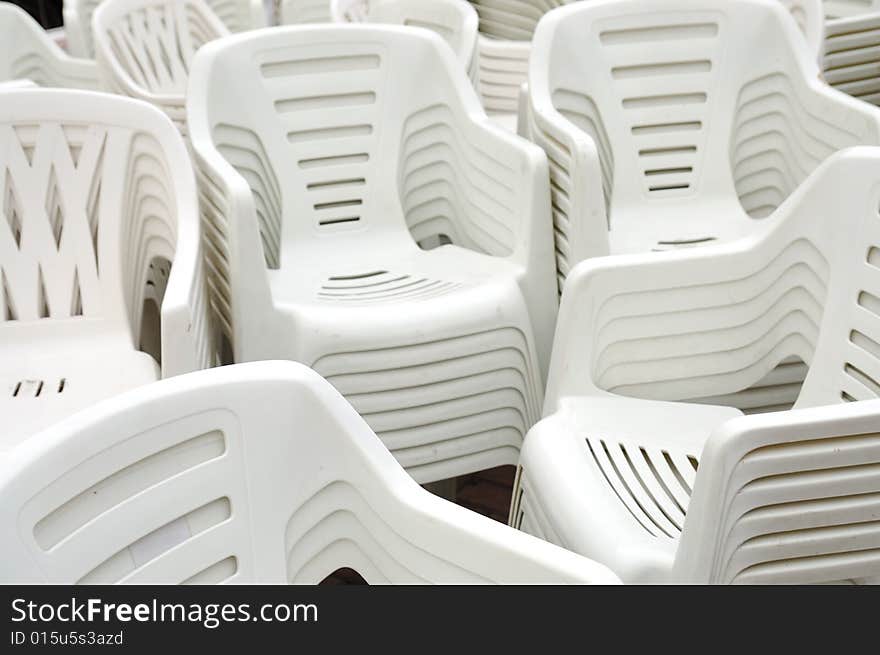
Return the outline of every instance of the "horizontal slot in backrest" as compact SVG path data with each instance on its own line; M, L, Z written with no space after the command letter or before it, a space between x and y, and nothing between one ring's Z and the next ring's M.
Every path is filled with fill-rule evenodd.
M609 18L597 24L597 46L611 82L610 96L616 104L594 108L595 115L614 116L615 125L622 120L623 126L614 143L618 156L633 162L640 178L636 188L649 197L689 194L697 191L707 158L706 147L723 42L722 19L714 14L696 15L666 11ZM613 166L612 158L606 155L607 166ZM601 125L601 118L591 123ZM629 186L633 179L623 182Z
M124 547L78 580L77 584L109 584L118 582L174 548L218 525L230 518L232 511L229 498L222 497L177 517Z
M34 537L38 545L45 550L49 550L64 539L97 517L147 489L185 471L223 455L226 449L225 439L222 433L214 431L188 439L137 461L117 471L68 499L61 505L38 521L34 527Z
M838 364L842 369L843 375L839 399L846 401L850 399L864 400L880 397L880 207L875 215L868 218L862 228L864 232L863 237L869 244L856 268L856 275L850 282L855 286L854 303L837 316L845 320L848 331L848 344L843 361Z
M324 232L336 232L363 228L370 209L370 190L375 177L372 173L377 156L379 125L382 114L385 67L383 45L360 43L345 49L323 44L318 48L289 48L261 55L259 70L272 103L273 110L284 130L296 167L292 173L296 181L290 189L302 203L312 229ZM297 216L297 221L305 220L305 216Z

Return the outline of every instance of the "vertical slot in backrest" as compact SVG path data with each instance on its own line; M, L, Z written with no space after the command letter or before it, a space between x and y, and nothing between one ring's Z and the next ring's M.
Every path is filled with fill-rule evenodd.
M99 269L103 258L99 248L102 208L102 180L105 174L107 143L116 137L105 127L46 123L6 123L0 127L0 207L5 224L0 230L0 298L0 322L102 315L104 298L99 283Z

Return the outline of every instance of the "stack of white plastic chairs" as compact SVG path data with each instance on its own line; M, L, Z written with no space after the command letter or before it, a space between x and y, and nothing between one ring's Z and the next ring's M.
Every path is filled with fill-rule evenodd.
M549 11L574 0L469 0L479 15L480 36L479 41L480 64L479 87L484 107L500 124L509 129L516 129L521 87L526 81L532 35L539 20Z
M460 0L331 0L331 17L334 22L341 23L367 22L403 25L428 29L437 33L448 43L465 67L475 88L479 89L478 15L469 4ZM286 3L282 0L282 8Z
M870 103L880 106L880 3L875 0L825 0L824 5L826 16L823 67L823 74L826 81L837 89Z
M22 9L10 3L2 2L0 6L0 85L10 85L15 83L19 86L28 82L38 85L53 87L93 89L98 88L98 72L95 63L89 59L74 57L62 50L46 33L41 26Z
M879 7L866 0L70 0L65 3L66 53L20 9L0 4L0 258L0 493L0 582L99 583L316 583L347 567L369 582L680 583L871 583L880 581L880 227ZM504 465L517 466L508 527L456 506L418 486Z

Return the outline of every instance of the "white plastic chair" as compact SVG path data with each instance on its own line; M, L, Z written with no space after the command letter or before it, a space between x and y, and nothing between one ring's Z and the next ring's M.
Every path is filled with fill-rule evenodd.
M92 20L97 63L106 86L116 93L144 100L160 108L171 118L182 134L186 135L185 99L191 60L197 50L206 43L229 33L223 24L203 0L104 0L95 11Z
M10 3L0 1L0 81L8 81L26 79L42 86L94 89L98 88L98 73L94 61L74 58L65 53L24 10Z
M468 72L468 76L477 89L479 84L478 16L469 4L461 0L331 0L331 19L337 23L360 22L395 24L426 28L439 34L451 47Z
M278 25L286 25L320 23L327 23L333 20L331 9L331 0L277 0Z
M105 0L64 0L63 11L68 52L78 57L95 58L95 49L92 24L93 15L96 9ZM206 3L224 24L229 31L237 32L268 26L267 13L262 0L205 0Z
M538 148L490 124L452 52L435 33L395 26L330 25L287 27L240 35L204 46L193 63L188 104L192 143L201 175L203 225L208 239L214 307L237 362L287 358L311 365L343 392L417 481L428 482L516 461L523 434L539 415L544 364L548 359L555 313L546 159Z
M666 0L648 5L637 0L590 0L552 11L541 22L534 37L529 82L529 135L547 151L551 168L558 275L561 283L570 268L582 259L600 255L686 248L743 237L756 228L825 157L846 146L880 143L880 111L822 85L817 67L795 25L778 2L763 0Z
M824 79L832 86L859 99L880 106L880 54L880 0L865 0L861 2L824 2L827 16L824 57L822 63Z
M369 583L614 583L618 580L606 568L435 497L418 486L401 469L364 422L327 382L305 367L288 362L265 362L199 372L145 387L106 402L36 436L0 461L0 583L37 583L317 583L341 567L355 568Z
M4 92L0 104L0 357L0 416L4 417L0 451L7 450L36 431L96 401L159 378L160 371L155 358L138 348L157 351L163 377L191 371L213 364L207 320L208 307L201 259L194 174L182 140L164 116L144 103L87 91L23 89Z
M517 113L519 108L520 90L527 79L532 36L539 19L550 10L568 3L573 0L469 0L479 15L479 89L483 105L491 117L499 124L512 131L517 130Z
M825 18L822 0L779 0L792 16L803 34L810 51L815 53L821 62L824 45L824 36Z
M762 224L756 233L734 243L659 256L646 254L594 259L580 264L568 278L563 296L543 418L529 433L524 444L511 516L514 525L607 565L626 582L819 582L867 579L880 574L880 535L875 524L880 505L880 400L880 352L880 148L854 148L827 160L781 207L776 221ZM733 408L673 401L732 393L751 386L791 355L811 364L795 410L743 417Z

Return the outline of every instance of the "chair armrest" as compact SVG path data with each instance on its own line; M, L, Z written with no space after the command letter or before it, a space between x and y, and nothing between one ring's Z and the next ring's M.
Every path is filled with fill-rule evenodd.
M557 272L560 290L567 274L582 259L609 254L607 203L606 198L611 190L603 187L603 164L597 145L591 136L573 124L555 109L548 98L536 94L529 98L526 113L528 137L545 151L549 162L553 220L556 242Z
M651 253L587 260L574 268L565 284L558 320L545 403L545 415L553 412L563 396L592 395L604 391L660 400L684 400L725 394L745 389L761 379L786 357L797 356L809 363L817 341L826 291L826 262L808 239L799 239L787 221L732 243L699 248L689 252Z
M219 548L240 558L229 581L257 583L317 582L343 565L358 569L371 582L454 582L617 583L617 578L604 566L525 535L434 496L414 483L359 415L328 382L303 365L287 362L261 362L213 369L144 386L101 403L26 441L0 464L0 485L5 501L0 508L1 581L77 581L123 546L166 525L189 508L220 498L236 511L196 539L167 534L178 543L162 543L161 555L120 574L122 583L171 582L192 575L194 563L213 562ZM83 511L90 519L58 550L39 547L55 534L34 527L47 513L32 510L39 505L57 507L72 495L80 501L94 487L119 491L114 474L127 469L128 491L135 479L156 482L137 493L117 494L116 504L91 502ZM156 461L171 449L186 460L174 473L156 479Z
M178 217L177 238L174 260L162 304L162 376L168 377L212 367L218 363L216 346L217 342L209 315L208 290L199 231L197 210L194 204L186 215Z
M868 401L742 417L730 420L715 430L704 448L676 557L674 579L681 582L718 583L740 582L805 584L874 577L880 575L880 559L862 556L880 545L876 532L868 529L880 509L876 496L877 472L880 462L880 400Z
M216 148L204 125L199 122L191 126L191 141L197 177L201 223L204 240L206 270L212 313L236 356L241 343L250 341L245 333L249 327L264 329L250 321L235 320L238 313L245 311L241 304L272 306L266 273L266 259L261 234L261 222L251 188L248 182ZM247 288L247 293L243 295L236 291L240 288ZM266 338L264 334L253 337L259 340Z
M195 181L184 144L175 131L171 135L177 151L173 153L173 162L186 162L186 167L171 165L171 182L175 188L178 215L174 231L176 235L172 265L161 306L161 322L162 376L168 377L212 367L218 363L217 338L209 314L208 288L200 226Z
M762 75L745 84L740 91L732 124L730 162L737 194L745 210L752 216L765 216L773 211L825 160L838 151L852 146L880 144L880 109L855 99L828 86L818 79L817 70L811 61L798 60L793 74L777 72Z

